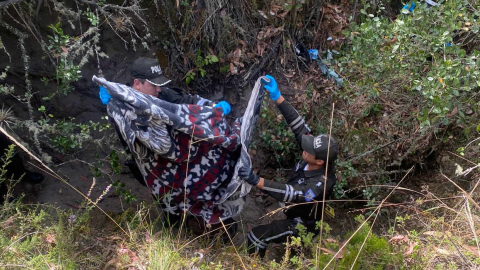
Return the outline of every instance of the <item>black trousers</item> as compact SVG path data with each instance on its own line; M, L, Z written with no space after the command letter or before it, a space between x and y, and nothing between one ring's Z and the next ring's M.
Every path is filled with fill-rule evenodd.
M307 228L307 232L311 232L317 235L318 231L314 229L316 221L314 220L303 221L301 218L297 218L293 219L277 220L265 225L261 225L254 228L247 234L248 244L247 248L250 255L251 254L257 252L262 258L265 256L266 250L269 243L285 243L290 236L298 236L298 232L295 228L298 223L303 224Z

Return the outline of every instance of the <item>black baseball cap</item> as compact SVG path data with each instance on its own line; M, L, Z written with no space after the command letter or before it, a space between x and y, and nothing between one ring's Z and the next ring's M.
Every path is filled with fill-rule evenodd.
M329 155L329 163L334 162L337 156L338 152L338 145L333 138L326 134L323 134L315 137L311 135L302 135L302 139L301 144L302 149L308 153L313 155L318 158L326 162L327 158L327 152ZM328 152L329 138L330 140L330 148L329 152Z
M134 78L143 79L154 85L159 86L163 86L171 82L167 77L163 75L162 70L156 58L152 58L140 57L133 62L131 69L131 74Z

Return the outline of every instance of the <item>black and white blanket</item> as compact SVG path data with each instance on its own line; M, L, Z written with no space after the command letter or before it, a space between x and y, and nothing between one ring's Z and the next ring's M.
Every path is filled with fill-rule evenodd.
M180 214L184 211L203 218L206 223L214 224L239 214L244 207L244 196L249 192L251 187L238 177L238 170L245 164L251 165L248 149L257 121L265 90L261 86L262 77L257 80L244 115L229 125L225 119L221 108L183 104L173 104L139 92L125 85L117 84L95 76L91 79L98 84L103 85L112 96L107 109L109 116L113 118L123 138L127 143L136 162L148 186L161 202L164 210L174 214Z

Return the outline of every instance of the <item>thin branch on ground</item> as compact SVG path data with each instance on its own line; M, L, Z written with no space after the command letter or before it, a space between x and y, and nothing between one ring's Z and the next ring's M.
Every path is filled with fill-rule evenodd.
M324 224L323 223L324 217L325 203L326 195L326 191L328 175L329 161L329 157L331 142L332 129L333 125L333 119L335 108L335 103L332 104L329 132L329 137L327 149L327 157L325 167L324 187L322 205L321 217L320 228L320 244L322 241ZM317 262L319 258L318 255L318 248L316 248L316 260ZM316 207L317 208L318 207L318 203L317 202ZM315 212L315 216L316 214L318 212ZM315 211L317 210L316 208Z
M473 199L469 193L467 192L452 180L444 174L441 171L441 175L451 182L453 184L461 191L463 192L468 199L469 200L480 210L480 205L474 200Z
M234 249L236 254L240 261L243 267L243 269L247 269L242 259L237 250L237 248L236 248L234 243L228 232L227 228L226 228L224 223L221 218L220 221L222 225L222 227L227 235Z
M194 136L192 135L195 133L195 129L196 125L194 123L193 126L191 137L189 143L189 147L186 166L185 172L184 187L184 195L183 216L182 221L178 235L177 234L178 240L176 241L180 241L180 237L182 232L182 228L183 228L185 222L187 209L186 208L186 198L187 186L187 182L189 170L190 157L191 149L193 141Z

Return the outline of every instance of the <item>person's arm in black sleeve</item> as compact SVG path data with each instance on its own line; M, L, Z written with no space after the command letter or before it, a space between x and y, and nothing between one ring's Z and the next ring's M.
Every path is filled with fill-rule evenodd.
M190 104L202 106L213 106L214 104L213 102L207 99L205 99L197 95L190 95L184 92L177 88L161 87L161 91L157 98L159 98L168 102L178 104Z
M309 134L311 131L303 118L292 105L281 96L276 102L278 108L284 117L287 123L293 132L298 143L301 144L301 139L302 135Z
M320 179L308 179L306 183L300 184L283 184L272 181L271 180L263 179L263 185L260 189L269 195L277 200L285 202L293 203L297 203L308 202L314 200L318 196L323 196L324 189L323 184Z

